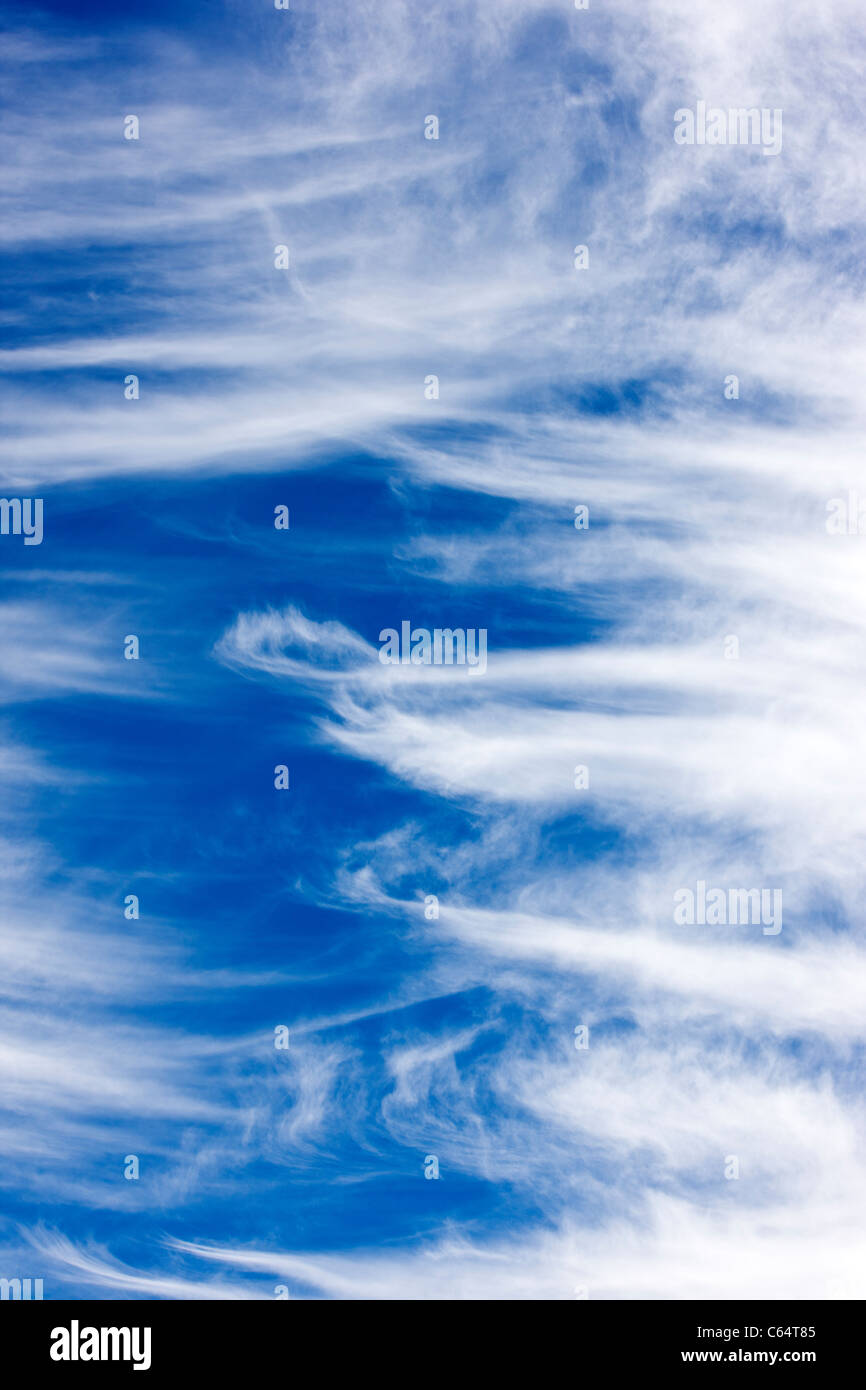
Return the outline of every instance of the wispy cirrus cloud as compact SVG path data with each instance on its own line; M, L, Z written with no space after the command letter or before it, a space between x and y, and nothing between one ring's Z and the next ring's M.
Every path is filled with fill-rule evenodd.
M520 1298L856 1297L862 1295L862 1004L864 555L858 525L828 531L828 504L866 494L862 448L862 56L858 3L674 3L569 11L510 3L229 13L217 22L94 35L72 16L44 37L29 22L0 43L10 105L1 243L13 287L5 310L3 491L46 493L46 541L39 552L4 550L3 763L13 795L4 821L0 1151L16 1229L7 1258L37 1252L62 1288L127 1298L327 1297ZM673 112L697 101L783 110L782 152L675 144ZM380 631L401 624L486 628L487 669L381 664ZM782 930L674 921L674 892L702 881L723 888L777 887L785 900ZM124 633L143 633L141 662L122 661ZM142 1180L123 1179L125 1153L142 1153ZM273 532L274 504L291 507L292 530ZM142 919L122 917L126 892L141 893ZM141 139L122 139L128 112L141 119ZM141 1241L140 1213L167 1236Z

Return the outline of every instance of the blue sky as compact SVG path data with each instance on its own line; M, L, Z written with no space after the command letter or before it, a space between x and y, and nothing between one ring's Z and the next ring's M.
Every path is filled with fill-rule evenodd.
M1 954L0 1055L0 1275L44 1278L47 1298L297 1298L712 1298L864 1296L863 867L865 541L827 529L833 500L863 496L862 23L854 2L541 4L274 6L53 4L7 12L0 50L4 82L2 496L44 499L43 543L0 535ZM782 111L782 150L676 144L673 113L698 104ZM488 668L385 666L377 659L381 630L485 629ZM697 885L782 892L783 926L674 922L674 894ZM123 660L126 635L139 636L140 660ZM125 895L140 897L140 920L124 919Z

